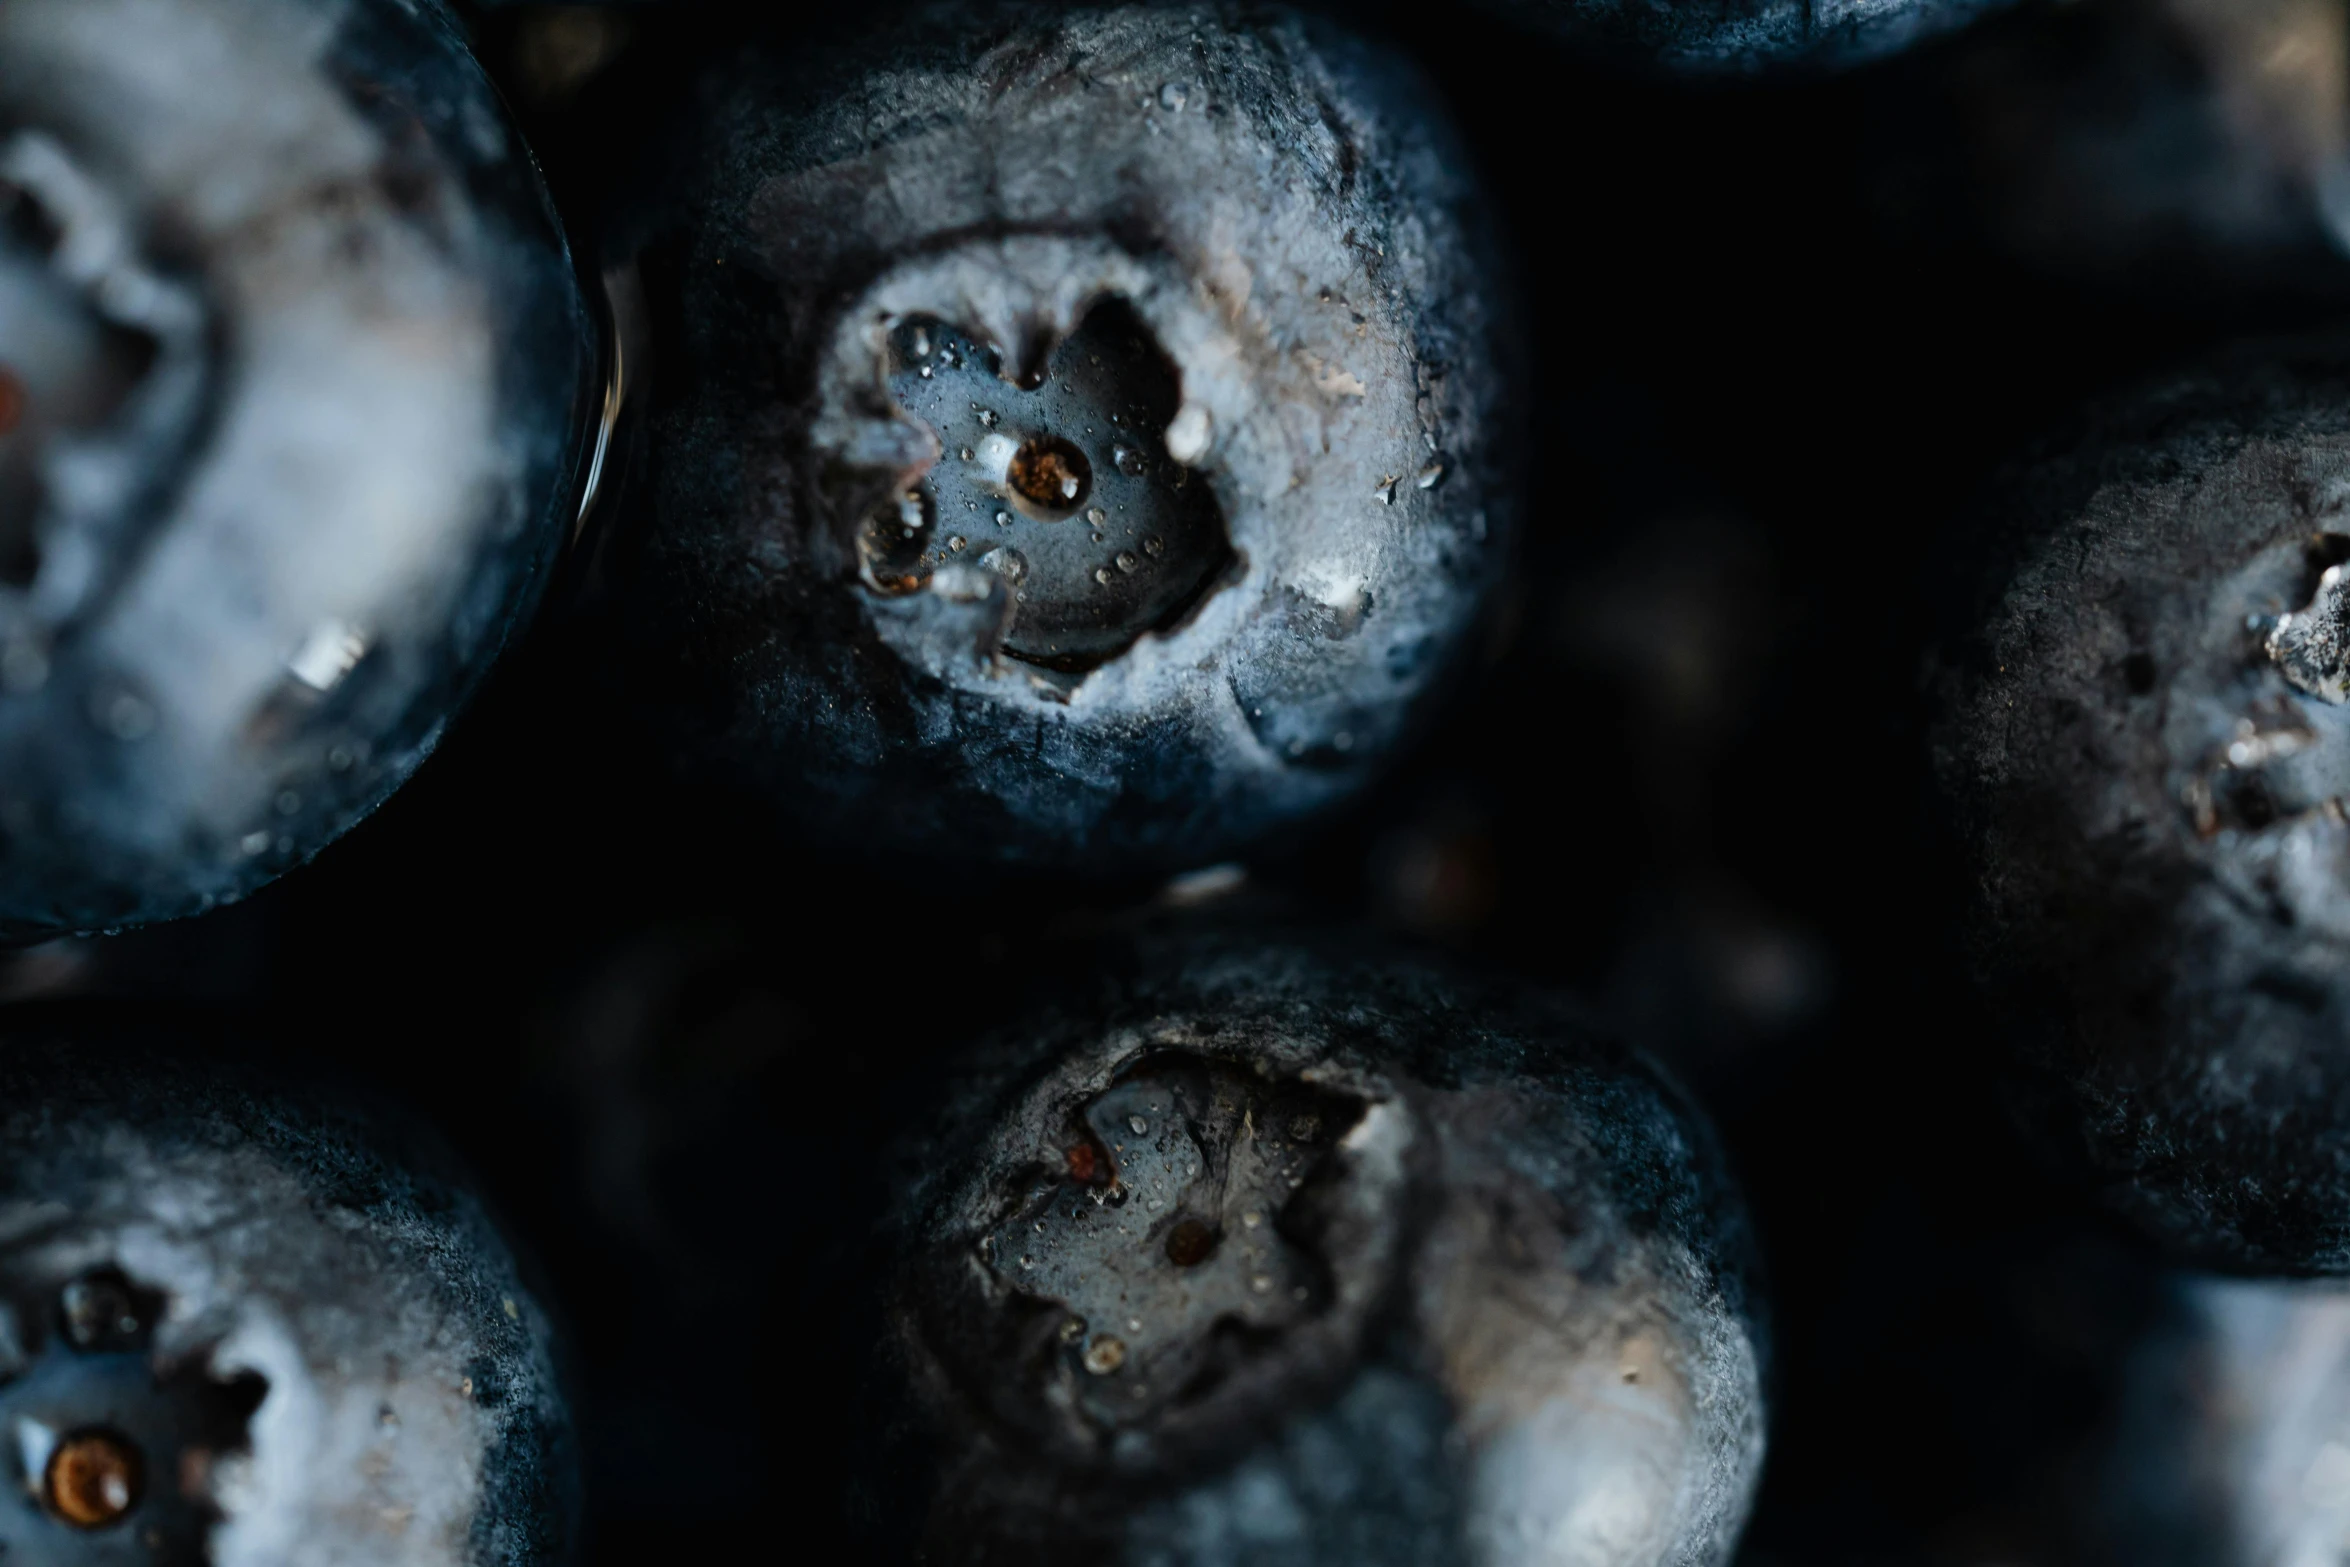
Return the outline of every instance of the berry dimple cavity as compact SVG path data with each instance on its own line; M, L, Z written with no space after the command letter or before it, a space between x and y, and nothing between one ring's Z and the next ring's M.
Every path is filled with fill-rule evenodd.
M890 334L889 389L903 414L927 427L944 455L915 485L871 512L859 531L860 564L867 587L888 595L917 591L955 550L928 525L941 509L992 518L1006 548L991 566L1022 587L1000 653L1064 673L1082 673L1120 655L1141 636L1177 625L1211 591L1233 556L1214 491L1183 464L1157 455L1182 404L1179 375L1132 307L1113 297L1095 303L1072 333L1023 380L1006 378L1003 354L942 318L901 319Z
M1277 1132L1300 1121L1349 1129L1367 1112L1364 1101L1301 1083L1269 1081L1222 1062L1177 1055L1151 1060L1075 1111L1069 1138L1049 1154L1051 1175L1027 1193L978 1250L993 1275L1009 1287L1002 1326L1011 1332L1041 1308L1052 1322L1122 1323L1122 1333L1082 1336L1048 1359L1030 1362L1012 1396L1039 1423L1064 1410L1101 1438L1130 1427L1189 1421L1244 1364L1277 1374L1289 1333L1310 1328L1330 1308L1335 1277L1355 1264L1325 1252L1328 1238L1316 1193L1344 1176L1325 1148L1299 1148Z
M211 1559L208 1542L223 1513L212 1483L220 1459L250 1451L250 1423L269 1391L258 1374L216 1366L209 1352L160 1351L154 1341L168 1301L162 1292L109 1265L61 1281L0 1273L0 1427L25 1484L0 1492L0 1559L12 1560L46 1528L96 1537L120 1531L137 1539L141 1561L195 1567ZM93 1538L88 1550L112 1550Z

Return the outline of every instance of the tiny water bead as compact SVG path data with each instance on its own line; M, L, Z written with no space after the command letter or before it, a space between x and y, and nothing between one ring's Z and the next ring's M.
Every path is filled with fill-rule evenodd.
M134 1349L146 1330L146 1320L156 1312L153 1302L142 1304L126 1281L102 1274L76 1280L61 1291L60 1304L67 1337L76 1349L88 1352Z
M901 594L918 590L928 582L932 570L926 557L932 526L933 500L924 486L910 487L880 504L868 514L858 534L859 563L867 585L882 593Z
M1092 483L1091 466L1076 445L1058 437L1046 435L1032 438L1015 452L1006 475L1013 492L1036 508L1038 514L1054 521L1073 512L1089 491ZM1089 515L1100 517L1098 509Z

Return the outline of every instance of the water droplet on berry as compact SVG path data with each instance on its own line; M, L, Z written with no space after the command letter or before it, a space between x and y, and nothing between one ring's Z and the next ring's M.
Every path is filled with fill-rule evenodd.
M143 1468L138 1450L125 1438L102 1429L69 1435L52 1451L43 1476L43 1501L58 1518L77 1529L93 1530L117 1523L138 1500Z

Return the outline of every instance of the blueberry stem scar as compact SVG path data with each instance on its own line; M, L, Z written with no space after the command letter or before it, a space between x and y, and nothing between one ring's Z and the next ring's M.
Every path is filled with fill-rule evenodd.
M1131 306L1112 296L1096 302L1028 379L1007 379L1002 354L957 324L926 314L901 319L890 335L889 389L899 408L934 434L941 456L915 483L866 514L858 530L863 579L871 589L892 596L918 592L944 567L967 564L1002 578L1013 589L1013 614L1000 651L1015 660L1077 674L1118 657L1143 635L1179 623L1211 589L1232 557L1223 517L1210 485L1168 455L1167 431L1181 405L1180 375Z

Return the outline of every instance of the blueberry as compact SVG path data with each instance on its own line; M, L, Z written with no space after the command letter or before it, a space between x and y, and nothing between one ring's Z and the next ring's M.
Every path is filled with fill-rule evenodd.
M568 1558L574 1506L569 1429L550 1359L548 1326L475 1198L409 1132L320 1096L152 1051L186 1042L58 1016L14 1023L0 1045L0 1558L12 1564L333 1562L548 1563Z
M2016 476L1995 502L1973 632L1948 646L1937 764L1978 893L1974 939L1999 1030L2023 1053L2029 1116L2127 1211L2193 1258L2267 1270L2350 1270L2350 1069L2340 1045L2350 1018L2350 820L2350 712L2342 562L2350 561L2350 383L2336 345L2231 357L2098 414L2076 444Z
M2097 1456L2081 1529L2106 1547L2103 1559L2166 1567L2249 1567L2261 1563L2321 1560L2338 1550L2350 1517L2350 1295L2338 1284L2282 1283L2169 1273L2155 1292L2146 1328L2130 1343L2109 1439Z
M916 1174L895 1212L881 1387L895 1387L902 1444L871 1509L921 1561L1724 1563L1748 1506L1763 1446L1763 1333L1746 1225L1701 1119L1651 1066L1576 1021L1380 951L1241 926L1150 937L1116 983L1038 1014L984 1046L904 1160Z
M528 608L578 506L583 432L601 392L594 335L536 169L438 2L22 0L0 12L0 618L0 934L87 930L183 915L242 895L334 839L408 777Z
M1777 1446L1771 1519L1750 1532L1748 1548L1762 1559L1833 1563L2071 1562L2091 1567L2234 1567L2332 1559L2350 1506L2350 1292L2341 1283L2233 1279L2166 1266L2151 1248L2037 1182L2000 1191L1999 1176L1978 1164L1938 1194L1893 1178L1863 1197L1874 1218L1851 1228L1842 1267L1811 1272L1837 1294L1809 1315L1818 1332L1806 1370L1787 1379L1803 1389L1801 1422L1828 1435L1804 1454L1794 1436ZM1887 1407L1903 1411L1903 1440L1872 1444L1851 1434L1873 1430Z
M2064 7L1971 37L1928 70L1886 85L1887 122L1876 127L1883 183L1939 223L1980 223L1995 247L2035 268L2097 286L2209 309L2214 299L2258 293L2340 300L2346 285L2341 245L2350 234L2350 125L2344 13L2326 0L2112 0ZM1922 148L1940 139L1957 150L1940 189L1923 177ZM1943 122L1920 124L1922 105L1938 105Z
M1500 566L1509 506L1502 312L1462 154L1408 70L1328 27L1275 9L929 7L849 47L751 55L705 81L661 180L614 242L637 259L653 340L649 501L623 570L628 666L696 773L726 777L776 819L834 843L955 860L1123 871L1209 860L1342 800L1394 752L1460 660Z
M1888 55L2014 4L2016 0L1487 0L1497 8L1545 26L1579 46L1688 73L1751 73L1788 66L1843 67Z

